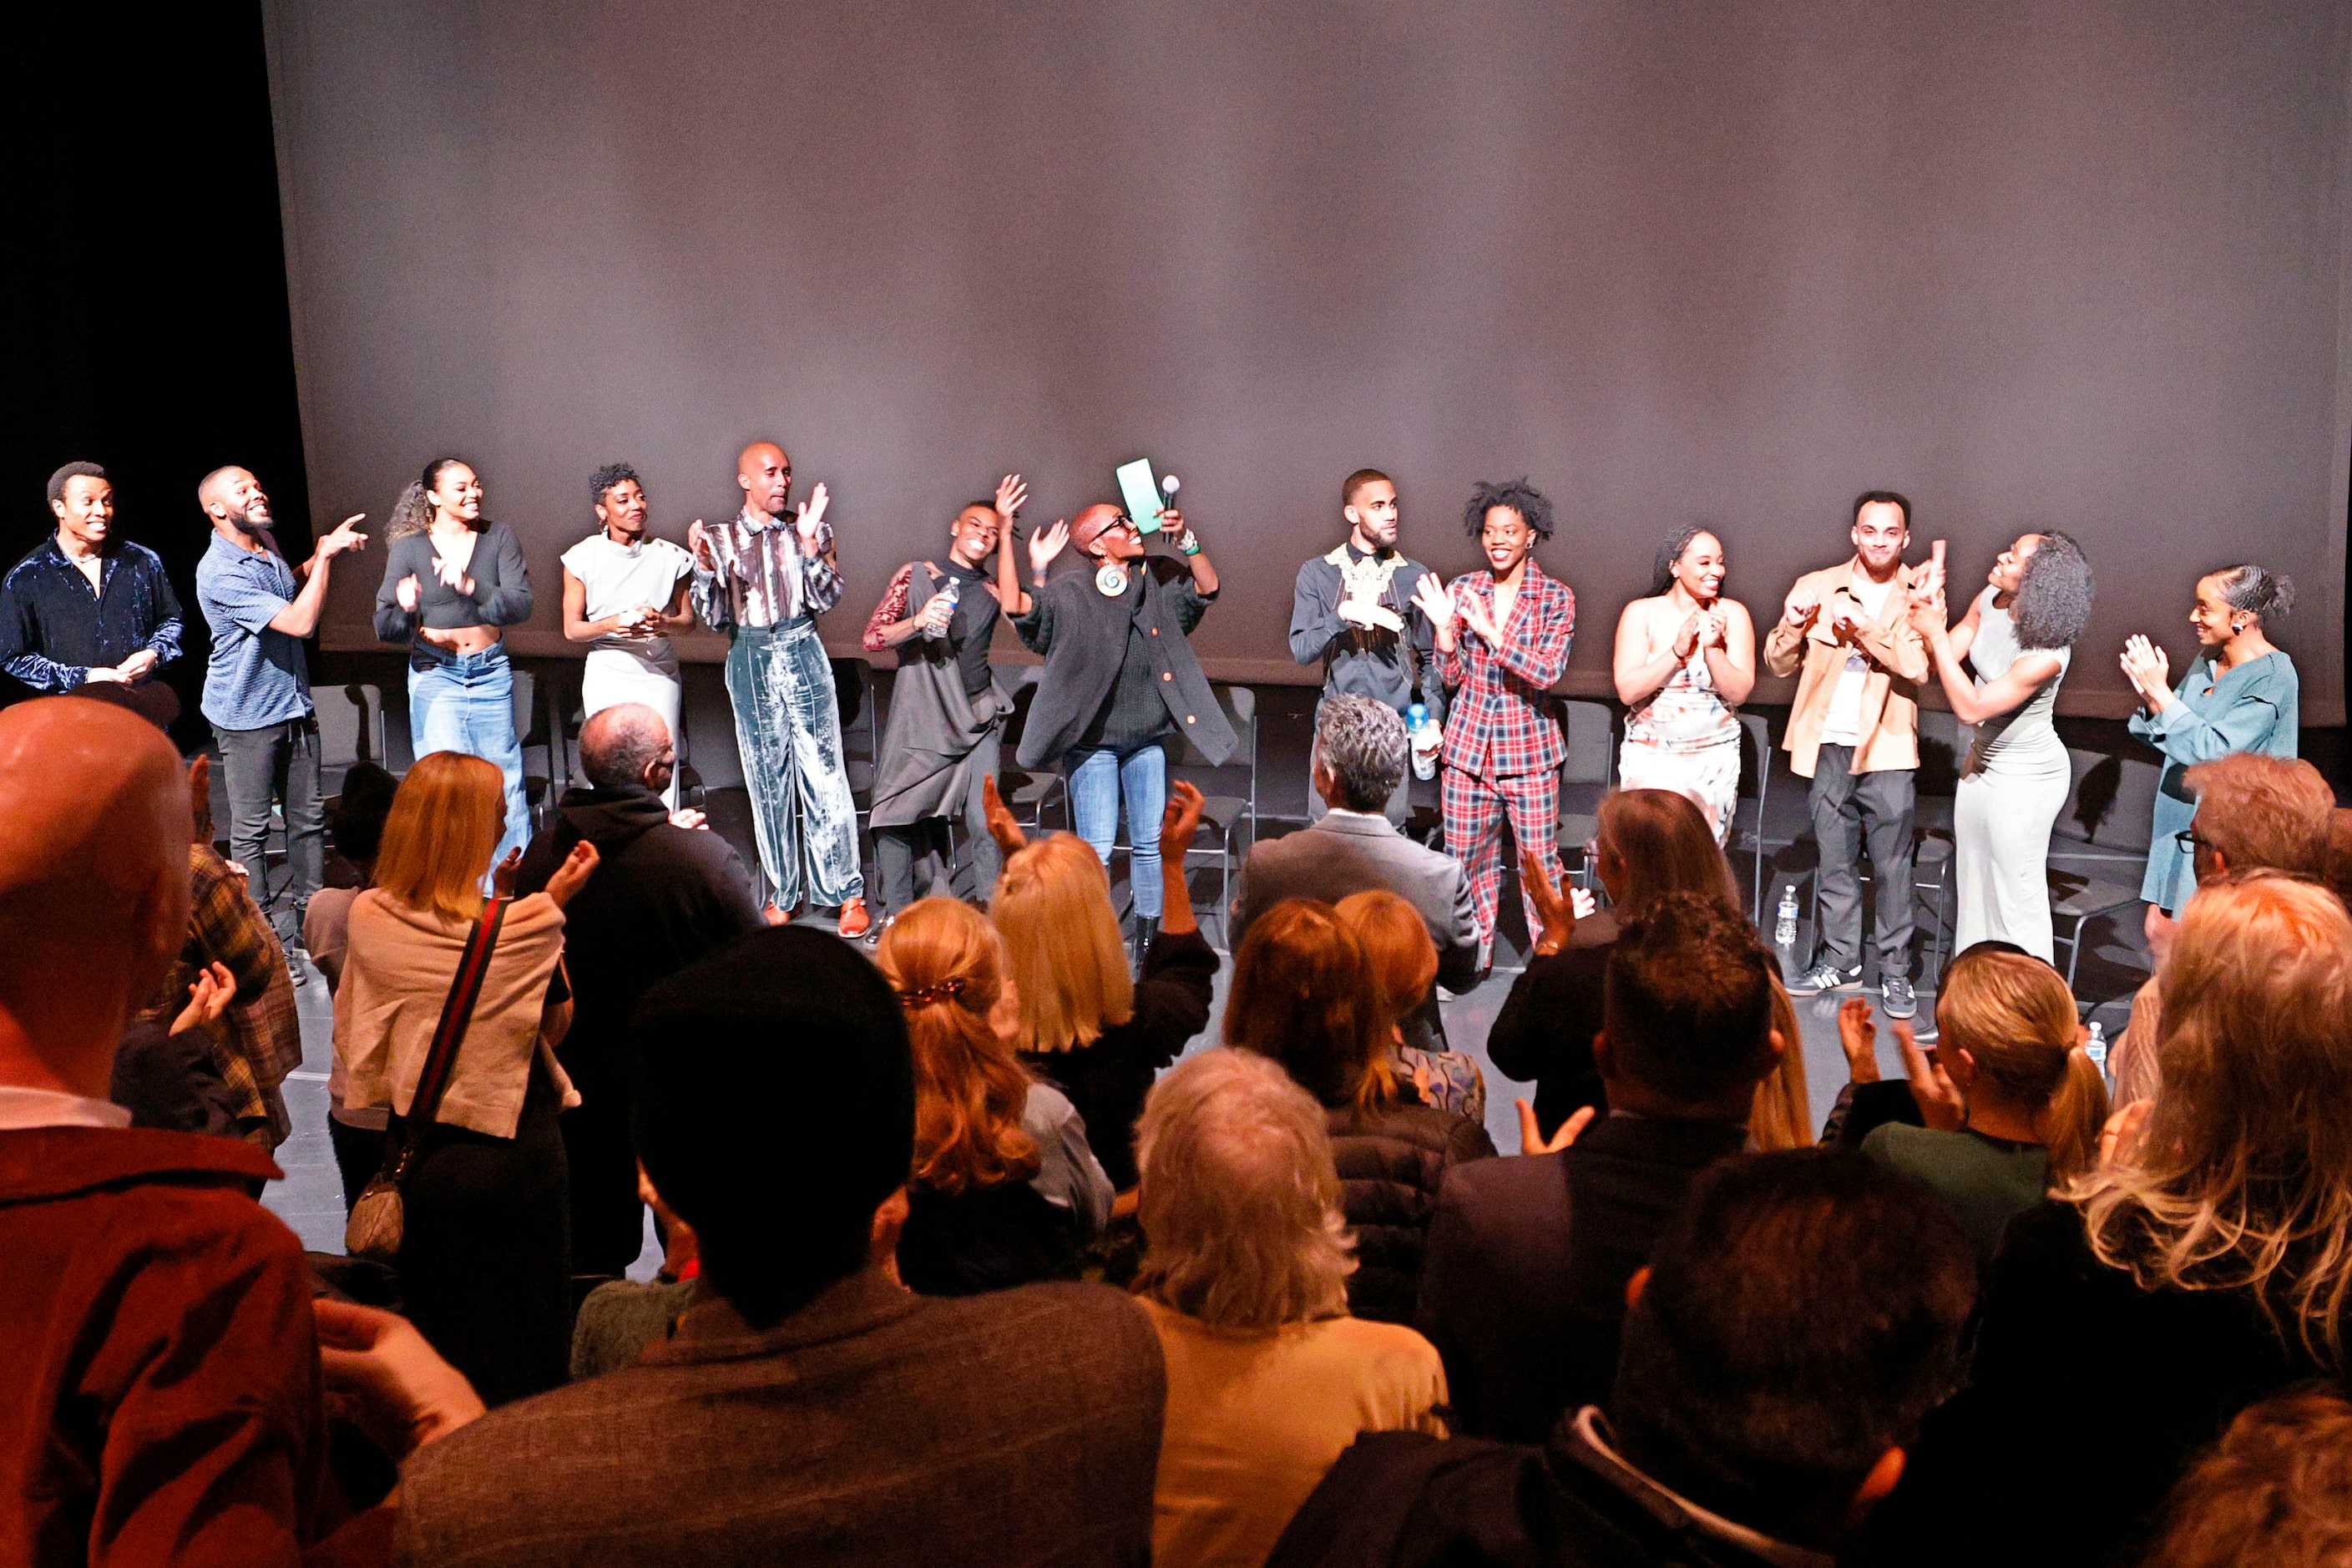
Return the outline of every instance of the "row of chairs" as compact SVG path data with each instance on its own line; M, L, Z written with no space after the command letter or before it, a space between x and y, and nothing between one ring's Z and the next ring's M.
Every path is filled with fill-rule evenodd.
M2086 927L2139 901L2135 868L2146 862L2159 767L2148 762L2070 747L2070 792L2054 829L2049 879L2056 941L2067 950L2067 983L2074 984ZM1969 743L1967 730L1948 710L1920 710L1921 760L1915 843L1915 886L1930 917L1929 974L1938 971L1953 931L1956 895L1952 874L1954 794ZM1769 725L1761 714L1741 714L1743 767L1728 851L1751 864L1751 917L1761 926L1767 917L1765 892L1768 862L1777 887L1811 879L1811 912L1818 925L1819 880L1810 867L1783 864L1804 838L1801 833L1778 831L1767 818L1775 760ZM1559 847L1579 854L1596 831L1599 802L1613 784L1620 732L1615 714L1603 703L1569 700L1560 704L1568 753L1561 769Z

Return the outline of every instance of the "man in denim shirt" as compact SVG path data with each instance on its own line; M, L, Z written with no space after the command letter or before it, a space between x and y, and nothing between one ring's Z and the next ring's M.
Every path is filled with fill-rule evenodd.
M318 541L313 556L299 569L289 564L274 544L268 499L249 470L233 466L217 469L199 482L198 494L215 534L196 571L197 597L213 637L201 704L222 755L230 815L230 858L247 868L255 902L268 915L281 942L290 949L299 943L304 909L322 879L324 827L317 727L302 641L315 631L327 591L331 559L346 551L363 549L367 537L352 531L364 513L352 516ZM288 881L272 895L266 853L273 803L283 808Z
M151 550L113 536L113 489L102 468L93 462L72 462L58 468L47 484L48 502L58 521L58 531L11 569L0 585L0 668L38 692L72 693L92 683L142 686L181 652L183 623L180 606L160 559ZM157 701L132 701L128 705L162 723L177 716L177 702L164 687L151 689Z

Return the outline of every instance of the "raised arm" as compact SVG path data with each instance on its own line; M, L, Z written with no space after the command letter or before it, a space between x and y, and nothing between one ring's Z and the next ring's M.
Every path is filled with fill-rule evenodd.
M1929 674L1929 660L1924 637L1906 612L1889 626L1860 618L1853 622L1853 640L1878 664L1908 682L1922 682ZM1895 592L1906 591L1900 584Z
M1705 622L1705 612L1694 611L1683 617L1667 645L1654 654L1649 649L1648 623L1650 599L1629 602L1620 615L1612 657L1612 676L1619 700L1631 708L1658 691L1697 647Z
M1565 583L1559 583L1559 600L1549 606L1546 613L1537 620L1528 636L1516 642L1506 637L1495 651L1498 661L1515 676L1539 689L1547 689L1561 678L1571 647L1575 616L1574 595Z
M1764 651L1765 665L1776 677L1786 678L1796 673L1802 662L1805 639L1819 612L1821 598L1818 588L1808 579L1801 578L1785 599L1783 613L1767 637Z
M1912 602L1907 614L1927 649L1952 711L1959 722L1976 724L2017 709L2059 672L2062 662L2058 654L2042 650L2025 651L2003 674L1979 687L1962 668L1952 634L1943 624L1948 609L1940 592L1928 599Z
M868 652L897 647L933 629L943 629L953 612L942 595L934 595L911 616L907 613L911 594L912 562L895 574L866 625L860 642Z
M719 632L730 632L735 626L728 578L732 568L728 560L721 557L716 536L698 518L688 527L688 546L694 566L688 584L692 607L703 624Z
M1710 612L1709 623L1704 632L1705 658L1717 695L1726 705L1737 707L1745 702L1756 682L1756 641L1751 616L1743 604L1720 598Z
M354 514L317 541L312 557L298 571L302 584L292 600L275 605L266 622L267 626L294 637L308 637L315 632L323 609L333 559L341 553L363 550L368 537L354 531L365 514Z

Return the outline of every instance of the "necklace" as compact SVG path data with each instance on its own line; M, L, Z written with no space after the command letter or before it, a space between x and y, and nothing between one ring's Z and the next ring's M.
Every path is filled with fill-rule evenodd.
M1123 595L1128 585L1128 574L1124 567L1114 562L1101 565L1095 575L1095 583L1098 592L1107 597L1116 598Z

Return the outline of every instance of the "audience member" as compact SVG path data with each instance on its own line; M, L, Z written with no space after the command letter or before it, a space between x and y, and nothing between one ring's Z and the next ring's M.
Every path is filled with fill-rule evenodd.
M560 982L566 903L597 867L596 850L581 843L544 891L508 902L433 1122L423 1128L402 1184L405 1228L398 1265L404 1311L492 1406L565 1381L572 1311L565 1161L556 1114L579 1099L554 1054L572 1011ZM399 787L376 859L376 883L352 905L343 979L335 997L334 1048L343 1066L347 1106L388 1108L387 1152L406 1142L409 1109L471 932L486 911L481 889L504 830L505 789L496 763L460 752L435 752L419 759Z
M1777 973L1772 976L1770 1027L1786 1045L1776 1068L1759 1081L1748 1121L1751 1146L1758 1151L1773 1152L1816 1146L1817 1139L1812 1121L1801 1024L1790 998ZM1523 1130L1528 1126L1523 1112Z
M2171 1494L2167 1529L2145 1564L2148 1568L2335 1568L2352 1560L2352 1405L2340 1388L2314 1385L2252 1405L2236 1416L2218 1444L2195 1464Z
M1150 1245L1135 1289L1160 1335L1167 1369L1167 1409L1158 1468L1153 1560L1161 1568L1258 1564L1330 1465L1360 1431L1418 1430L1444 1436L1444 1375L1435 1351L1412 1329L1349 1317L1345 1284L1353 1264L1340 1206L1340 1186L1320 1108L1275 1063L1252 1053L1214 1049L1181 1063L1154 1087L1139 1130L1141 1218Z
M1610 944L1603 1026L1593 1045L1610 1112L1556 1152L1463 1166L1446 1178L1432 1221L1418 1322L1444 1354L1458 1426L1468 1433L1538 1442L1563 1414L1605 1395L1616 1362L1625 1287L1700 1169L1743 1148L1758 1082L1772 1072L1787 1043L1771 1029L1772 964L1739 917L1699 894L1675 892L1660 896Z
M957 899L930 896L905 909L891 921L877 948L877 961L906 1008L916 1073L916 1141L908 1213L896 1258L907 1286L928 1296L968 1295L1044 1279L1077 1278L1080 1249L1100 1234L1110 1216L1114 1190L1087 1142L1084 1123L1067 1099L1051 1085L1030 1078L1014 1054L1021 1002L1002 937L984 915Z
M2321 879L2328 873L2335 795L2312 763L2305 761L2242 751L2187 768L2184 780L2198 800L2189 825L2179 837L2189 842L2190 867L2197 881L2266 868ZM2119 1104L2157 1095L2156 1042L2161 1031L2159 977L2152 976L2134 997L2129 1024L2111 1049L2108 1066ZM2159 971L2179 926L2161 907L2151 903L2145 921L2150 947Z
M7 1259L0 1314L0 1561L28 1563L292 1563L319 1526L325 1442L309 1279L298 1238L248 1194L279 1172L264 1152L236 1141L130 1128L131 1113L106 1099L119 1037L133 1009L154 995L188 934L190 810L182 772L163 734L124 710L64 698L27 701L0 713L0 1257Z
M131 1112L130 1126L239 1138L236 1098L219 1068L207 1031L217 1026L234 994L235 983L224 965L213 964L191 983L189 1002L174 1018L136 1016L123 1029L110 1070L108 1099Z
M1500 1563L1599 1568L1654 1564L1689 1568L1829 1568L1839 1542L1895 1482L1923 1415L1950 1384L1975 1281L1965 1239L1940 1206L1906 1178L1853 1156L1791 1151L1730 1160L1702 1175L1631 1286L1622 1358L1604 1412L1591 1404L1566 1412L1540 1447L1391 1433L1361 1436L1306 1503L1270 1558L1269 1568ZM2032 1524L2014 1516L2000 1521L2012 1535Z
M2084 1049L2074 998L2054 969L2037 957L1979 943L1961 952L1944 973L1937 996L1937 1042L1925 1054L1906 1023L1893 1025L1921 1124L1885 1121L1859 1139L1861 1152L1916 1176L1949 1205L1986 1261L1991 1260L2010 1220L2093 1169L2109 1106L2102 1075ZM1856 1083L1876 1080L1875 1032L1867 998L1851 998L1838 1011L1842 1042Z
M2161 1093L2138 1133L2121 1117L2114 1157L2063 1195L2013 1219L1990 1275L1969 1384L1931 1419L1909 1474L1872 1531L1885 1562L2084 1564L2137 1563L2168 1491L2197 1453L2244 1406L2314 1375L2337 1376L2345 1364L2344 1300L2352 1285L2352 917L2325 890L2271 871L2200 884L2162 973Z
M338 861L350 869L350 886L332 874L305 907L302 931L305 950L328 984L331 994L339 992L347 949L350 911L360 892L372 886L384 826L399 784L386 769L362 762L346 772L329 822ZM388 1107L354 1108L348 1103L344 1057L338 1051L330 1067L328 1130L347 1209L354 1205L369 1180L383 1167Z
M1365 947L1328 904L1291 899L1261 914L1238 952L1224 1016L1225 1042L1275 1059L1324 1106L1343 1193L1343 1213L1356 1235L1360 1268L1347 1287L1349 1309L1357 1317L1400 1323L1412 1321L1426 1232L1441 1183L1450 1168L1496 1153L1482 1124L1422 1103L1408 1083L1401 1089L1392 1061L1388 1015Z
M1582 1106L1609 1109L1591 1050L1592 1037L1602 1027L1603 982L1611 945L1622 922L1640 918L1664 895L1696 893L1738 914L1742 907L1728 865L1702 809L1679 793L1646 789L1614 792L1600 805L1592 868L1612 900L1612 910L1580 920L1568 894L1523 864L1522 878L1542 921L1531 957L1495 1019L1487 1039L1487 1057L1507 1078L1537 1083L1534 1110L1547 1140Z
M648 1176L698 1237L703 1270L697 1304L635 1365L500 1409L413 1458L403 1476L400 1543L408 1561L503 1564L590 1559L605 1565L721 1562L1136 1564L1147 1558L1163 1393L1160 1352L1142 1311L1100 1286L1042 1285L952 1301L909 1296L877 1265L894 1243L879 1211L894 1208L915 1156L916 1078L899 1001L865 957L832 935L796 926L761 930L651 988L636 1014L636 1132ZM778 1106L814 1108L779 1139Z
M643 1250L644 1216L629 1123L631 1091L624 1066L627 1019L648 986L764 923L747 871L731 847L713 832L675 825L663 797L675 772L675 745L660 714L647 705L625 701L600 710L581 729L581 760L591 787L565 791L553 818L525 852L514 886L523 894L545 888L577 845L587 842L598 851L598 873L564 910L563 943L574 999L573 1026L564 1039L563 1064L581 1099L559 1119L569 1170L572 1268L576 1273L620 1277Z
M2326 879L2339 900L2352 910L2352 809L2337 808L2330 813L2330 850Z
M1197 788L1173 780L1161 826L1162 915L1137 977L1131 975L1102 860L1084 839L1064 833L1030 845L1000 800L992 780L983 786L992 831L1007 857L989 910L1007 946L1021 1007L1016 1041L1023 1066L1063 1091L1082 1117L1094 1152L1119 1191L1136 1184L1133 1131L1154 1078L1207 1025L1219 958L1197 930L1182 870L1204 802Z
M570 1374L574 1381L598 1375L634 1363L647 1345L666 1337L696 1298L700 1268L698 1240L691 1227L662 1199L639 1165L638 1196L656 1215L664 1244L664 1258L655 1280L643 1282L624 1279L604 1281L587 1293L574 1320Z
M1423 1013L1430 1001L1439 958L1421 915L1403 896L1382 888L1347 895L1334 906L1339 918L1363 942L1389 1021L1398 1070L1412 1083L1424 1103L1483 1122L1487 1101L1484 1075L1475 1057L1446 1049L1425 1029Z
M1406 837L1385 815L1409 764L1405 723L1394 710L1370 696L1328 696L1318 709L1311 772L1314 787L1331 807L1307 829L1252 845L1232 907L1230 945L1237 952L1254 918L1286 899L1307 898L1334 904L1358 891L1384 888L1407 899L1419 912L1440 955L1435 982L1456 993L1472 989L1479 975L1479 930L1463 864Z

